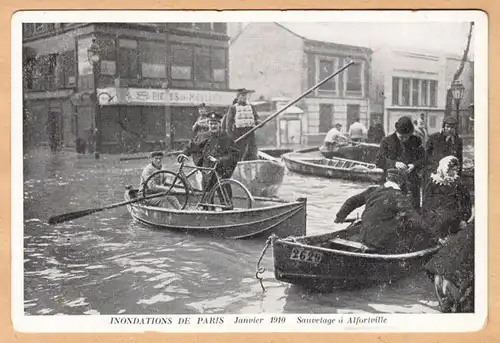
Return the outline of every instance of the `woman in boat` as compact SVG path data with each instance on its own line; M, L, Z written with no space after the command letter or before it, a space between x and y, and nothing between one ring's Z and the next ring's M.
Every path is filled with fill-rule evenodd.
M470 313L474 312L474 245L475 241L474 228L474 220L471 220L466 226L455 235L449 238L440 250L431 259L424 267L424 269L434 284L441 311L447 313L454 313L461 312Z
M365 205L365 209L362 216L360 235L360 242L379 254L397 254L423 250L437 245L437 238L413 207L411 202L406 195L406 175L403 171L396 169L388 169L386 181L383 185L370 187L365 191L346 200L336 216L335 222L340 223L355 209Z
M463 184L459 175L459 160L454 156L446 156L440 160L439 164L435 172L430 175L424 192L422 208L422 214L427 222L436 230L436 234L441 238L444 238L451 234L458 232L459 228L465 227L467 220L472 216L472 203L470 193Z
M256 110L252 105L247 102L247 94L250 92L245 89L239 89L237 95L237 102L230 107L225 117L225 130L231 139L236 140L257 125L260 120ZM258 149L256 143L255 131L237 143L240 153L239 160L243 161L256 160L258 159Z
M222 179L231 177L238 162L239 152L235 143L220 127L221 116L217 112L212 112L209 116L209 131L200 134L192 139L189 144L178 157L178 162L181 163L189 156L193 155L200 159L195 161L195 163L204 167L213 168L214 164L217 164L216 171ZM203 189L207 191L214 187L217 181L215 174L203 173ZM232 191L229 184L226 190L229 197L232 198ZM220 190L218 196L222 199L222 195Z
M162 169L162 159L164 155L163 152L152 152L150 158L150 162L143 170L140 181L139 194L142 194L147 179L154 173ZM167 195L167 196L160 197L144 200L144 203L149 206L158 207L180 209L181 205L176 197ZM146 194L149 195L169 191L171 187L165 186L166 179L164 174L159 174L148 181Z

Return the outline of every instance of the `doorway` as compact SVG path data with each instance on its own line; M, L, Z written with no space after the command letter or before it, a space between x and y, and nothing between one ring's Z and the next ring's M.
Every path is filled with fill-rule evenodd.
M348 104L347 107L347 129L354 123L356 118L360 118L360 105L354 104Z

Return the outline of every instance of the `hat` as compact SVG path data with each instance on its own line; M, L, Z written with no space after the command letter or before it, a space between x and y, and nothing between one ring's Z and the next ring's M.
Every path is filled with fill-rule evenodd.
M414 130L414 126L411 118L407 116L404 116L399 118L395 125L396 131L401 134L408 134L413 132Z
M210 112L207 117L209 121L215 121L219 122L220 121L222 117L219 113L215 112Z
M247 94L251 92L251 91L248 90L244 88L241 88L237 90L237 95L243 94Z
M454 116L445 116L443 120L443 127L445 124L456 125L458 124L458 121L456 117Z
M152 152L151 155L152 158L159 157L164 157L164 153L160 151L155 151L157 152Z
M401 182L405 182L407 178L405 172L398 169L392 168L387 170L387 178L393 180L397 180Z
M205 103L202 103L198 105L198 108L206 108L207 107Z

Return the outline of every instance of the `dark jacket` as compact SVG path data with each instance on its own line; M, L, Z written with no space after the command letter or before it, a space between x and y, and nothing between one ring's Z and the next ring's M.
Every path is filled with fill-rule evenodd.
M387 171L386 169L395 168L395 162L402 162L406 164L413 164L415 167L408 177L411 179L417 179L418 172L423 168L425 161L425 151L422 145L422 139L414 135L412 135L406 142L402 143L395 133L392 134L387 136L381 141L380 146L375 163L377 167Z
M213 163L209 159L210 156L219 159L218 168L219 172L230 176L234 170L238 162L239 152L233 140L223 131L220 130L214 133L209 131L201 133L192 139L190 141L189 145L184 149L183 153L188 156L193 156L194 163L199 166L212 167Z
M444 238L450 234L457 232L461 221L467 221L472 214L472 203L470 194L463 184L460 180L450 185L435 184L430 178L423 192L422 214L426 221L435 231L439 236Z
M463 143L462 139L458 136L455 137L454 142L450 140L446 141L446 137L443 133L439 132L429 135L426 146L427 168L427 173L434 172L437 168L441 159L447 156L451 155L456 157L459 161L459 175L461 175L463 163Z
M422 250L436 245L436 238L428 226L414 209L409 199L399 190L383 186L369 188L363 192L347 199L337 214L337 219L341 221L344 219L355 209L365 205L365 209L362 216L361 242L374 248L380 253L392 254L405 253Z
M378 123L373 125L368 129L367 138L367 142L370 143L380 143L385 136L385 132L382 123Z

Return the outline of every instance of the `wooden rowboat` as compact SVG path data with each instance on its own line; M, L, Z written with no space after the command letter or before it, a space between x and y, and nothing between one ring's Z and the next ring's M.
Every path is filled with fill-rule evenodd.
M383 176L383 170L378 168L373 164L352 160L340 158L334 158L330 159L319 157L303 157L296 153L284 154L282 158L287 168L291 171L302 174L324 177L335 179L339 179L355 181L372 182L380 182Z
M201 234L229 239L266 238L272 234L282 237L293 235L306 235L306 199L302 198L292 201L258 197L254 197L254 204L252 208L246 208L244 204L239 205L238 200L242 203L246 199L240 199L236 196L232 199L235 204L235 209L226 211L203 211L195 209L189 205L185 210L179 210L146 206L141 201L126 206L133 219L145 224L157 228L185 232L192 234ZM138 196L138 189L126 189L125 194L125 200L129 201ZM192 195L189 200L191 205L196 204Z
M245 161L240 161L237 165L232 175L232 178L239 181L245 185L252 195L263 197L276 197L283 180L285 172L285 165L280 160L269 155L259 150L259 160Z
M274 273L277 280L315 290L326 291L337 289L349 289L373 286L377 284L394 282L419 271L422 267L441 247L437 246L424 250L406 254L392 255L382 255L367 251L364 245L349 239L353 235L359 234L359 225L353 225L344 230L326 234L312 236L281 238L272 240L272 245L274 264Z
M350 145L337 147L336 146L332 147L321 146L319 150L322 155L326 158L332 158L336 157L354 160L367 163L375 163L376 156L379 150L379 144L367 143L351 143Z

